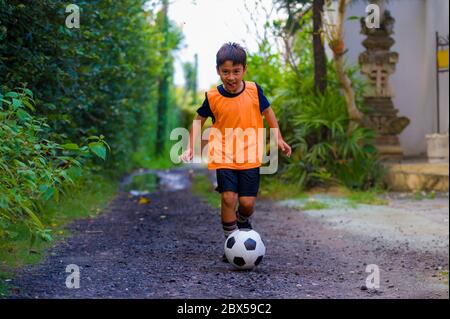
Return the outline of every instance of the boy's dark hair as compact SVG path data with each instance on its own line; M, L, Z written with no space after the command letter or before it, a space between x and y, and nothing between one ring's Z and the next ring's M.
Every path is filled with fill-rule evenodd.
M216 66L217 68L221 65L227 61L232 61L233 65L242 64L245 68L246 64L247 55L245 49L237 43L233 43L229 42L224 44L217 53L216 58Z

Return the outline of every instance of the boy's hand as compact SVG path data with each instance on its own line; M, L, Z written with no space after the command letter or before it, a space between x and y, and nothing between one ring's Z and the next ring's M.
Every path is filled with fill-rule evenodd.
M281 138L279 138L278 141L278 146L284 154L285 154L289 157L291 156L292 150L290 146Z
M190 162L193 158L193 151L190 149L189 149L185 151L180 157L181 160L185 163Z

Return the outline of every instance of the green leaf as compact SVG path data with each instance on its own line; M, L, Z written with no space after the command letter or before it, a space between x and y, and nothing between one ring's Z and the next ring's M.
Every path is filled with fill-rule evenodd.
M45 192L42 195L43 199L46 201L48 201L53 195L54 197L55 189L54 187L50 187L48 188L47 188Z
M102 139L101 141L105 146L106 144L106 146L110 152L111 150L111 149L109 145L106 141Z
M22 103L21 100L13 98L13 103L12 101L13 109L15 110L20 109L18 108L22 107Z
M348 21L357 20L358 20L361 18L357 16L351 16L347 18Z
M23 121L27 121L27 120L31 119L31 115L27 113L27 112L22 109L18 109L16 113L18 118Z
M69 150L78 150L79 148L80 147L76 144L72 143L69 143L61 145L64 149Z
M10 239L14 239L18 237L19 233L18 232L10 231L5 231L5 232L8 236Z
M5 98L6 97L16 98L19 97L19 94L15 92L9 92L5 94Z
M44 106L50 110L56 110L56 106L54 104L50 103L46 103L42 105Z
M377 152L377 150L375 146L368 144L363 147L363 151L366 153L373 154Z
M7 209L9 206L9 199L5 194L5 197L0 197L0 208L3 209Z
M70 168L67 173L70 174L68 175L74 178L78 178L82 176L82 169L78 167L74 166Z
M48 185L40 185L39 187L39 191L42 193L47 192L45 191L49 188Z
M26 168L27 168L27 165L24 163L20 161L16 160L14 160L14 163L21 167Z
M34 112L35 110L34 106L28 101L30 100L26 100L26 99L22 101L25 106L29 109Z
M37 226L42 229L45 228L40 220L28 207L22 206L23 210L27 213L35 224Z
M36 241L36 236L35 232L31 232L30 243L29 247L30 251L31 249L35 243Z
M88 145L92 153L93 153L104 160L106 159L106 150L105 146L101 143L97 142L93 143L89 143Z
M37 235L43 240L49 242L53 240L53 238L51 234L52 229L46 229L42 230L38 230L37 232Z
M59 192L58 188L54 188L54 191L53 198L57 204L58 202L59 204Z
M33 98L33 92L30 90L26 88L24 89L25 95L26 93L29 97Z

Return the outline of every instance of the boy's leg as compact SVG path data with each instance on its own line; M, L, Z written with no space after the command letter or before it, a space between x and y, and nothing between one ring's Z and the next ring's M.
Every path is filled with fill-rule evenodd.
M249 220L250 216L253 215L256 198L256 196L242 196L240 197L239 198L239 205L238 209L236 213L237 219L237 224L238 228L252 228L251 224Z
M237 229L237 224L235 211L238 199L237 193L232 191L226 191L221 193L221 215L223 230L226 239L233 232ZM228 262L225 254L223 254L222 259L223 262Z
M217 183L218 185L216 189L221 195L221 217L224 233L226 238L230 234L237 228L236 223L236 216L235 212L238 199L238 179L237 175L235 171L230 169L217 169L216 173L217 177Z
M235 212L238 199L238 193L231 191L226 191L221 193L221 216L224 233L225 237L227 237L237 228L236 221L236 216Z
M238 228L248 228L252 229L249 219L253 213L257 194L259 189L260 177L260 168L254 168L241 171L240 170L238 178L239 180L239 207L236 213L237 217L237 224Z

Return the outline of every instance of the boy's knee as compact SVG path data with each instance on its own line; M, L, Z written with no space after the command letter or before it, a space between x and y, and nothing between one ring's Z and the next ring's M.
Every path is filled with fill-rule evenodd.
M222 200L225 205L230 206L236 205L237 199L237 194L233 192L223 192L222 195Z
M246 215L250 215L252 214L254 209L255 199L248 199L240 198L239 203L239 210L242 214Z

